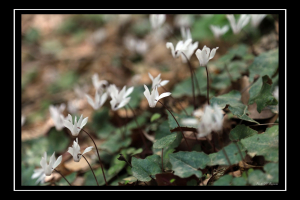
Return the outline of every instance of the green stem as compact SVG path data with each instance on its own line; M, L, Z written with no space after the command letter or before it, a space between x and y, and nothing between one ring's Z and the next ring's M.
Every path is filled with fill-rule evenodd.
M89 166L93 174L98 186L99 186L97 179L91 166L87 160L84 155L81 154L84 159L85 159Z

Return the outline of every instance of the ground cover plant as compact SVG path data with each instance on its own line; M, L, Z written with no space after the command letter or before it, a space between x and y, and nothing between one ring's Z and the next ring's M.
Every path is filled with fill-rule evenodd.
M197 14L193 15L171 14L126 14L118 15L114 14L22 15L22 172L21 186L128 186L132 187L163 186L263 186L277 185L279 181L279 124L278 15L266 14Z

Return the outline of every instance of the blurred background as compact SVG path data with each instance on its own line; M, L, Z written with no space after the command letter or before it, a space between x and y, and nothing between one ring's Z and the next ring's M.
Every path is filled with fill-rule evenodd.
M219 73L217 60L235 47L245 45L244 63L251 63L254 58L251 49L258 55L261 53L278 47L278 15L267 15L262 21L257 28L253 28L250 23L244 27L242 33L234 35L231 28L217 40L214 36L209 25L230 26L225 14L207 15L194 15L166 14L166 20L158 33L152 30L148 15L128 14L117 15L113 14L100 15L92 14L66 14L44 15L36 14L32 15L22 15L22 131L22 185L36 185L36 179L31 179L34 169L40 167L39 162L44 151L48 152L49 157L55 150L56 156L63 154L67 174L71 174L74 181L78 181L78 185L84 184L84 178L80 180L80 174L74 175L73 171L84 171L89 169L86 163L74 167L74 162L67 163L70 158L64 153L72 143L71 137L65 132L56 130L49 111L49 106L65 103L66 107L63 113L66 117L68 113L89 117L88 127L92 127L90 131L97 139L98 144L105 142L107 133L110 127L105 126L106 131L99 132L98 125L93 121L96 115L92 107L88 104L84 94L86 93L94 97L95 91L92 81L92 76L97 73L100 80L105 80L119 88L135 86L130 105L140 114L149 109L148 103L143 94L144 90L143 84L150 85L151 81L148 72L155 76L161 73L162 80L171 80L165 87L172 92L177 83L190 77L189 69L182 63L181 58L173 59L170 49L166 49L166 42L171 42L175 45L182 37L180 27L190 28L193 42L198 41L200 50L205 45L211 48L219 47L214 58L210 63L212 72ZM110 124L117 127L121 126L116 118L126 118L124 109L119 110L116 114L110 110L109 99L102 108L98 109L108 113ZM218 95L228 91L228 85L215 81L213 94ZM195 69L199 67L199 62L194 53L190 60ZM181 103L186 107L192 104L190 99L184 98ZM88 138L85 147L90 146ZM112 161L108 158L106 164ZM132 117L130 110L127 114ZM164 91L160 88L160 93Z

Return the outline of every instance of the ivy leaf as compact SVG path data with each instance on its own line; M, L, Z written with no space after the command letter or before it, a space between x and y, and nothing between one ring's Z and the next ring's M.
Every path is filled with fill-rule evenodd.
M236 143L232 143L224 148L229 160L231 165L236 164L240 161L242 160L238 149L237 146L238 145L241 152L243 158L246 156L245 149L241 144L242 143L238 142ZM218 151L219 152L209 154L210 161L208 164L209 166L218 165L229 165L229 164L223 151L222 150Z
M267 175L266 176L267 180L270 182L274 183L278 183L279 179L279 167L278 163L267 163L264 167L264 169Z
M233 178L231 175L228 174L223 176L213 183L214 186L230 186L231 184L231 182Z
M267 182L267 180L265 174L260 170L254 170L253 172L249 173L248 174L248 182L249 184L257 186L261 185L265 185Z
M238 125L230 131L229 138L233 141L238 141L240 140L251 136L257 134L257 131L256 131L252 129L247 126L243 125Z
M256 134L250 137L241 140L241 142L247 150L249 155L252 157L256 155L261 155L265 157L265 160L269 161L278 162L278 125L276 125L272 127L267 129L264 133L260 134Z
M257 92L258 87L251 88L252 90L250 94L249 104L257 103L257 111L260 113L264 107L268 106L269 105L277 105L278 102L272 94L271 89L272 85L272 80L266 75L262 77L262 86L260 90L258 91ZM253 93L257 95L253 96L251 96L251 94L253 95ZM256 92L252 91L256 88ZM270 82L271 84L269 84Z
M161 173L161 165L160 158L159 156L154 154L154 155L149 156L144 159L138 159L134 157L132 157L132 162L131 160L132 168L132 173L134 177L141 181L149 181L151 180L150 175L155 175L159 173Z
M232 181L232 185L237 186L245 186L247 183L247 179L246 179L242 177L234 177Z
M173 143L177 136L177 133L173 133L173 134L168 135L154 142L153 147L154 148L159 149L164 148L168 146L172 143Z
M257 57L255 58L253 62L249 67L249 81L252 82L254 78L255 75L260 75L261 77L267 75L270 77L275 73L278 67L278 48L274 49L267 52L262 53Z
M234 115L243 120L252 122L257 123L259 123L258 122L252 119L247 115L248 113L248 109L247 105L245 105L240 101L241 97L241 95L239 91L233 90L228 93L223 95L217 96L219 97L214 97L210 100L211 104L211 105L216 104L222 109L223 109L228 105L229 105L228 108L232 113Z
M131 139L130 137L126 137L125 139L122 138L122 134L119 130L119 132L117 132L113 135L111 135L104 143L103 142L99 148L102 149L109 151L110 153L114 153L118 151L120 148L124 147L128 147L131 143Z
M165 121L161 123L158 128L155 135L155 140L160 140L162 138L170 135L174 133L172 133L170 132L169 127L168 121ZM171 149L172 148L176 148L181 143L182 135L181 133L177 133L177 135L174 141L170 144L169 145L168 147Z
M174 153L169 155L170 161L172 165L172 170L176 171L175 172L174 174L182 178L186 178L195 175L199 178L203 177L202 176L202 172L198 168L204 169L209 161L210 161L209 157L205 153L192 151L193 152L185 152L179 151L181 152Z
M150 120L150 122L152 122L160 118L162 116L158 113L154 113L156 114L153 114Z

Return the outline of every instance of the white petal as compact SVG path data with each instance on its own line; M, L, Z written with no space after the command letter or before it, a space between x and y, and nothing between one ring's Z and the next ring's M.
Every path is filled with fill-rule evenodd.
M106 101L108 96L107 92L103 93L105 94L102 94L100 102L100 106L102 106L105 102Z
M150 96L150 92L147 86L145 84L144 87L145 89L144 94L149 103L150 98L151 94Z
M87 147L82 154L82 155L92 150L93 146L89 146L91 147Z
M69 147L67 152L71 154L73 157L73 152L74 152L72 147Z
M88 117L87 117L83 119L80 125L80 129L84 128L82 127L85 126L88 120Z
M162 93L158 98L156 98L157 101L163 98L171 95L171 93L169 92L164 92L166 93Z
M118 109L122 108L123 107L130 101L131 97L129 97L121 101L117 108Z
M60 155L55 162L52 168L54 169L61 163L62 159L62 155Z
M163 80L165 81L161 81L160 85L162 86L166 85L169 81L170 80Z
M128 89L125 94L123 98L127 97L129 95L133 92L134 88L133 86L129 88Z
M91 97L87 94L85 94L86 97L89 104L95 109L95 105L94 102Z
M148 74L151 80L153 81L153 77L148 71Z
M174 59L175 57L175 51L174 46L171 42L167 42L166 45L166 46L168 49L171 48L171 52Z
M215 56L216 50L220 47L215 47L217 48L214 48L211 52L209 59L209 60L213 58Z
M52 167L56 159L55 158L55 151L50 158L49 166Z

